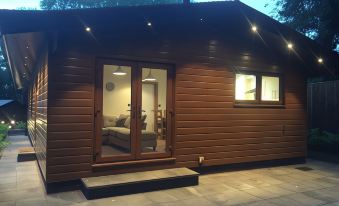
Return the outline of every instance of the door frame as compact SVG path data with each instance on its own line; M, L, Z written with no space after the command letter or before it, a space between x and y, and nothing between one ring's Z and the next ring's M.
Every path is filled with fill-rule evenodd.
M97 60L95 71L94 116L93 114L94 126L93 159L94 163L110 163L131 161L131 162L149 159L166 158L173 156L173 147L174 121L175 123L174 114L174 66L168 64L144 62L131 60L109 59L104 58ZM131 149L129 154L116 155L112 156L102 157L101 152L102 141L101 136L101 130L103 122L103 116L102 112L103 104L103 77L104 65L112 65L127 66L131 67L131 128L136 128L131 130ZM141 133L142 125L140 115L142 111L141 105L142 101L142 68L146 68L150 68L167 69L167 85L166 108L166 116L168 120L166 122L167 129L166 150L164 153L157 153L153 152L149 153L141 153Z
M136 128L136 91L137 87L136 83L137 69L137 65L134 63L136 62L111 59L99 59L96 66L95 89L95 95L94 120L94 152L93 156L94 158L94 162L98 163L115 162L133 160L136 158L136 129L131 129L130 132L131 143L130 148L130 153L125 154L103 157L101 155L102 142L101 135L101 130L103 126L103 115L102 111L103 105L103 77L104 65L112 65L127 66L131 68L131 114L130 112L131 120L131 128Z

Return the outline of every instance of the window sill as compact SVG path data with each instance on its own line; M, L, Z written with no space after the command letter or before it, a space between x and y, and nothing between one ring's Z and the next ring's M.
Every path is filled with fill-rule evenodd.
M285 109L285 105L275 104L277 105L273 104L251 104L239 103L235 103L234 106L234 108L270 108Z

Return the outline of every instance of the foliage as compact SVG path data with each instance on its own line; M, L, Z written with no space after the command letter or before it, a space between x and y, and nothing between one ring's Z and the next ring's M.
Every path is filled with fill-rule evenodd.
M14 129L26 129L27 127L26 123L21 121L19 121L19 123L18 121L14 127Z
M71 9L92 8L112 7L117 6L131 6L142 5L161 4L180 3L183 1L181 0L95 0L97 1L89 0L41 0L40 3L41 8L47 10L60 10Z
M334 153L339 153L339 134L335 134L325 131L323 131L318 128L311 130L309 136L309 140L308 142L311 149Z
M15 95L13 82L12 79L10 72L8 68L8 64L2 52L1 47L0 49L0 99L14 99L16 95Z
M277 10L277 18L298 31L317 40L322 45L330 49L335 49L339 42L339 0L277 0L276 6Z
M9 142L7 141L6 140L8 129L8 125L6 124L1 124L0 127L0 151L4 149L7 145L8 147Z

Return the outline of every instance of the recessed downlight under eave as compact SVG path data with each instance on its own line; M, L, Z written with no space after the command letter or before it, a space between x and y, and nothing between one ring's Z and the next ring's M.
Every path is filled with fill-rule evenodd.
M41 32L31 32L29 33L25 33L9 34L3 35L4 51L9 64L9 68L11 72L13 80L16 89L22 89L28 86L30 79L30 74L34 73L33 69L41 68L41 64L43 64L45 56L48 52L47 43L47 38L45 34ZM39 56L36 55L39 54Z

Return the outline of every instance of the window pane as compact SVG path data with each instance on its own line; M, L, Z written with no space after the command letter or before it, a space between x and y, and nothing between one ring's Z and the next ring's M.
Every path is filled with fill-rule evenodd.
M261 100L266 101L279 101L279 77L276 77L262 76L262 95Z
M145 153L162 153L166 152L167 128L167 119L166 115L167 101L167 70L162 69L150 68L142 68L142 124L141 139L140 137L142 152Z
M128 66L110 65L104 65L103 78L103 109L102 107L103 115L101 138L102 147L101 148L101 156L104 157L118 155L131 154L131 85L132 83L131 78L132 68Z
M254 75L248 75L240 74L236 74L236 100L255 100L256 98L256 76Z

